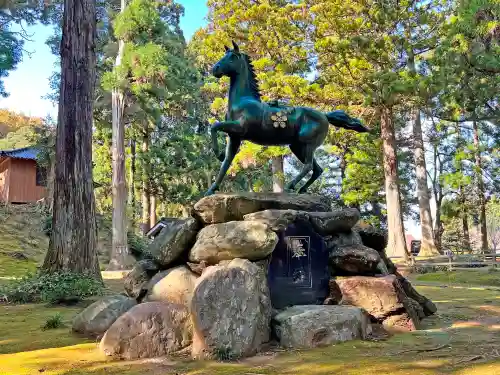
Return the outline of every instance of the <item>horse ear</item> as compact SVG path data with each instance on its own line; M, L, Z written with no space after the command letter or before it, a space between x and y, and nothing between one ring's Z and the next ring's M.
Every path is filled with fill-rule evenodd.
M225 51L226 52L230 50L230 48L225 45L224 47Z
M233 46L233 50L234 52L239 53L239 47L233 40L232 42Z

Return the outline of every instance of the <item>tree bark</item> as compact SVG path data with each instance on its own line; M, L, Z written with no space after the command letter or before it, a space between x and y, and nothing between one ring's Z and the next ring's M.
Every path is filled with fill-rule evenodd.
M126 213L127 205L127 191L125 171L125 132L123 118L125 103L125 97L123 93L120 89L116 88L112 90L112 202L113 206L112 217L112 248L110 260L107 270L121 270L127 267L128 248L127 233L127 217ZM115 64L115 68L120 66L124 51L124 41L119 39L119 49ZM121 12L125 11L125 0L121 0Z
M56 157L54 191L52 233L47 254L41 269L47 272L67 270L79 273L89 273L97 279L102 280L98 262L97 249L97 231L92 172L92 129L93 101L96 71L96 53L95 49L96 29L96 5L94 0L64 0L62 38L60 47L61 61L61 78L56 141Z
M406 263L410 261L405 239L404 227L402 217L402 208L398 172L395 132L392 115L392 109L383 107L381 111L381 135L383 142L383 156L386 197L388 230L389 234L386 252L389 257L404 257Z
M284 190L284 162L282 154L281 156L277 156L272 158L272 174L273 188L273 192L283 192Z
M485 254L488 250L487 226L486 219L486 206L485 191L482 170L482 164L480 147L479 134L478 124L474 120L473 125L473 136L475 151L476 177L479 196L480 210L480 223L481 245L481 251Z
M131 208L132 213L131 218L131 222L135 224L136 206L136 198L135 194L136 194L135 188L136 162L136 143L135 139L131 139L130 144L131 162L129 180L129 196L128 201Z
M156 208L157 206L156 197L153 193L150 197L150 205L151 203L150 212L150 228L151 228L155 226L157 222Z
M142 164L143 169L142 184L143 182L142 191L142 220L141 229L144 236L150 229L150 210L151 206L150 199L150 192L149 169L149 164L146 159L149 148L149 134L146 129L143 137L142 148L143 157L142 158L143 166Z
M465 251L472 252L470 241L469 229L468 224L468 214L466 205L467 201L464 190L464 186L460 183L458 196L461 205L460 210L460 214L462 221L462 233L463 231L462 245ZM462 147L462 139L461 134L460 127L458 123L456 123L457 139L457 151ZM460 172L463 174L462 162L460 162L459 167Z
M434 239L432 227L432 219L430 205L430 200L427 182L427 170L426 166L424 145L422 133L420 110L415 110L413 126L414 148L415 163L416 167L417 193L420 214L421 234L421 249L418 255L425 256L435 256L439 255Z

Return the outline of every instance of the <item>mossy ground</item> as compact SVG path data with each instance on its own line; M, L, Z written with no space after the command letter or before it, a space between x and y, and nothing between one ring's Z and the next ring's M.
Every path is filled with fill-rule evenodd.
M452 374L459 375L500 374L500 296L499 292L477 288L458 288L431 286L417 288L436 302L439 310L438 314L425 320L423 330L408 334L400 334L383 341L369 342L354 341L328 347L304 351L284 351L276 350L238 362L224 363L210 361L202 362L192 362L185 358L138 361L113 361L100 354L95 341L85 339L70 333L70 319L84 307L49 307L41 305L0 305L0 375L29 375L33 374L58 375L94 374L99 375L158 375L162 374L205 375L225 374L230 375L288 374L307 375L360 374L423 375ZM65 327L46 331L41 328L48 318L57 312L61 313L66 323ZM119 288L120 280L109 280L112 288Z
M469 285L484 285L500 287L500 268L481 268L483 269L471 270L467 270L443 272L435 272L418 275L416 280L421 281L443 283L455 283Z

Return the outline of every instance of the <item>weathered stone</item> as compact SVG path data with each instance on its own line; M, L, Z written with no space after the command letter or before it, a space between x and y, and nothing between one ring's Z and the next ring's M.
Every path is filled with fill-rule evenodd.
M404 301L405 309L412 312L413 313L408 315L410 315L414 314L414 319L415 321L419 321L425 318L426 316L424 312L423 307L416 301L411 298L407 297Z
M379 253L375 250L362 245L353 245L351 246L336 247L329 249L329 262L333 272L336 274L351 274L355 275L372 274L376 273L378 264L381 260Z
M146 295L147 291L147 286L152 277L159 271L159 267L154 261L150 260L142 260L137 262L132 271L128 273L124 280L124 287L126 292L128 296L141 300Z
M166 355L177 352L189 346L192 341L192 325L187 307L166 302L147 302L134 307L117 319L105 334L100 343L100 350L107 355L129 360L141 358L152 358Z
M328 265L328 253L323 238L314 231L309 221L298 221L288 226L286 230L278 233L279 241L272 254L269 268L268 279L271 295L272 304L274 308L282 308L293 305L301 305L322 304L328 295L328 283L330 276Z
M160 301L183 305L189 308L197 277L197 275L192 272L185 266L179 266L159 273L152 278L149 284L148 289L147 301Z
M384 251L387 245L388 237L387 231L383 230L361 221L352 229L359 234L362 240L363 245L376 250L380 252Z
M371 332L371 327L368 316L359 308L350 306L328 306L304 305L302 306L295 306L288 308L276 315L273 319L273 329L282 346L292 348L311 348L328 345L340 342L357 339L365 339Z
M98 337L104 334L108 329L116 320L119 317L137 304L136 300L122 295L113 295L111 296L107 296L93 303L82 311L73 319L72 326L72 331L82 334L87 337Z
M195 214L206 224L220 223L237 220L242 220L245 215L260 211L271 209L286 210L298 210L312 212L324 212L330 210L330 206L326 203L324 197L303 194L267 193L231 193L229 194L217 194L203 198L195 204L194 209Z
M294 210L278 210L272 209L270 210L261 211L249 214L244 216L244 221L259 221L266 224L274 231L281 231L285 230L291 224L297 221L309 221L309 215L307 212Z
M342 278L338 278L336 281L342 293L342 304L361 307L377 320L381 320L394 313L404 310L403 299L404 297L398 289L398 282L395 276L391 275L382 277L368 277L358 276Z
M410 298L418 302L423 309L424 314L427 316L431 316L437 312L437 308L435 304L430 300L416 291L408 280L400 274L396 272L396 276L406 295Z
M309 214L311 222L316 232L323 236L335 234L339 232L349 232L360 218L359 210L352 208L347 208L331 212L315 212Z
M205 261L210 265L216 264L223 260L229 260L237 258L242 258L252 260L261 260L271 254L275 247L278 241L277 235L266 224L256 221L234 221L226 223L210 225L204 228L199 232L196 243L192 248L189 254L189 260L193 262L198 262Z
M155 261L164 268L168 267L171 263L179 258L183 254L187 252L194 242L199 228L197 221L193 218L189 218L187 219L170 219L164 222L166 226L161 230L159 234L148 247L148 252Z
M208 267L197 281L191 304L191 315L194 327L194 334L192 352L193 358L214 358L223 353L228 356L239 357L251 355L258 351L261 345L269 340L269 332L271 312L271 306L266 282L262 270L256 265L246 260L235 259L226 266L216 266Z
M404 313L388 316L382 323L384 329L391 333L406 332L415 331L417 328L413 319L409 315L408 313L404 312Z
M186 262L187 267L194 273L198 275L201 275L205 269L209 266L205 261L201 261L200 263L196 263Z
M349 231L347 232L340 232L330 236L325 236L325 242L328 248L331 249L337 247L356 245L362 245L361 238L357 232L353 231Z

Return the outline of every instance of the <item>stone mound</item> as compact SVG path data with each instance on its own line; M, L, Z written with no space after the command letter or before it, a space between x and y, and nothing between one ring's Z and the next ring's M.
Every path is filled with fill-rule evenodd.
M75 320L74 330L93 336L104 334L100 347L105 354L125 359L155 357L190 350L194 358L236 358L256 354L273 335L282 347L305 348L334 344L342 341L368 338L372 322L392 332L418 330L420 320L436 312L435 305L415 290L385 254L387 234L359 221L359 212L354 209L331 210L323 197L310 195L242 193L238 194L219 194L201 199L194 207L192 219L165 219L146 255L125 278L125 290L130 299L124 296L106 297L82 312Z

